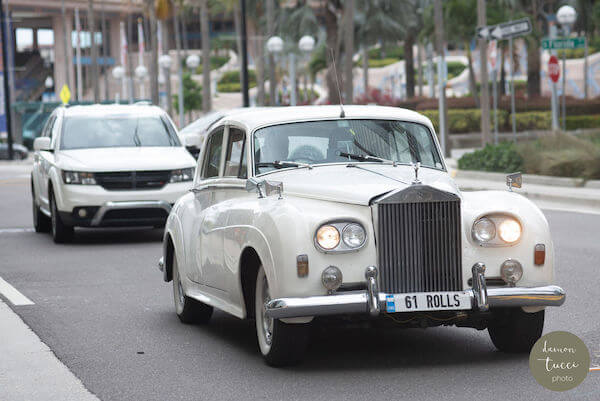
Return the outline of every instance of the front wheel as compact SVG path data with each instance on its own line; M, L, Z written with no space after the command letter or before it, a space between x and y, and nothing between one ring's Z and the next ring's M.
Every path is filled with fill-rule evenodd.
M541 336L543 331L545 310L533 313L526 313L519 307L517 308L511 308L501 309L493 312L493 318L488 327L488 332L493 343L499 351L512 353L520 353L529 352L535 343Z
M172 267L173 273L173 291L176 314L182 323L189 324L204 324L208 323L212 315L213 311L212 307L185 295L182 284L176 256L173 255Z
M266 315L265 304L271 300L268 282L262 265L258 271L256 284L255 301L256 328L259 347L267 363L272 366L286 366L300 363L308 348L310 324L286 324L280 320L271 318Z

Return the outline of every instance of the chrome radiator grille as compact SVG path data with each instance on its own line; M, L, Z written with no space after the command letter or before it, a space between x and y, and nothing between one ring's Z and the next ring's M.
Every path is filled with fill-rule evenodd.
M413 185L407 189L395 193L377 202L378 222L378 232L377 241L380 276L380 287L383 292L392 293L427 292L438 291L458 291L462 289L461 246L461 225L460 198L453 194L422 185Z

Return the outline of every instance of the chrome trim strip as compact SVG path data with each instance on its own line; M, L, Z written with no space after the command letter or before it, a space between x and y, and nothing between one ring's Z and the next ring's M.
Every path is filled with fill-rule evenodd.
M101 222L105 214L110 210L126 209L135 208L158 208L163 209L169 214L172 208L169 202L163 201L122 201L114 202L110 201L104 203L98 210L94 216L91 221L91 226L98 226Z

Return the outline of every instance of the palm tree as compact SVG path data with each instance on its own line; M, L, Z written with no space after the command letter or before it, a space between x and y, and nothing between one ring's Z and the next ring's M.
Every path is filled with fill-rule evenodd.
M398 40L403 36L404 28L396 16L402 13L401 2L390 0L359 0L356 15L356 25L358 28L356 31L357 41L362 50L363 72L363 84L365 92L365 96L368 97L368 48L378 43L390 43Z
M211 89L210 72L210 38L209 15L209 11L208 0L200 0L200 20L201 28L202 58L203 68L202 73L203 77L202 98L202 108L205 113L211 110Z

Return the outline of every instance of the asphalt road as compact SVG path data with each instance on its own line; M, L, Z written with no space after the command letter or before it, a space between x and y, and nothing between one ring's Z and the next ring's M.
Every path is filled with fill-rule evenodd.
M171 285L163 282L155 264L161 253L159 230L137 230L79 231L74 244L56 246L49 235L32 233L29 188L27 179L0 177L0 276L32 300L36 305L12 307L90 391L103 400L175 400L184 399L269 400L400 399L438 400L488 399L501 400L595 400L599 398L600 372L591 372L582 385L566 393L553 393L539 386L529 372L528 355L506 355L495 350L486 332L471 329L439 328L403 330L349 329L316 328L305 363L295 368L273 369L264 364L257 348L253 324L216 311L209 326L188 326L180 324L173 311ZM564 307L548 309L545 331L568 330L582 337L593 355L595 365L600 359L600 294L598 261L600 257L599 235L600 215L547 211L557 249L557 283L566 289L568 297Z

